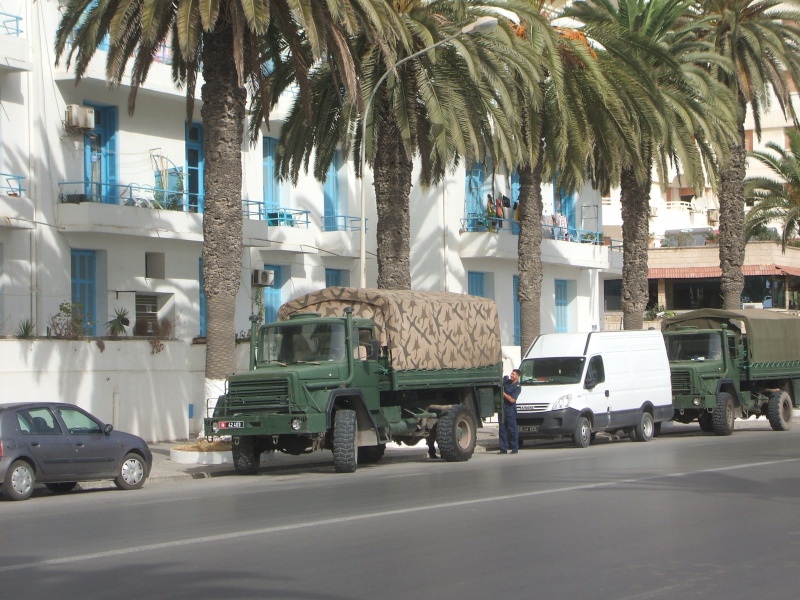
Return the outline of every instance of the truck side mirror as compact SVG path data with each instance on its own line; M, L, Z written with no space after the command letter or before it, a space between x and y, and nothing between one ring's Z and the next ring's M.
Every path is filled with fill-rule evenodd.
M369 353L367 357L369 359L378 359L380 352L380 345L377 339L371 339L369 343Z

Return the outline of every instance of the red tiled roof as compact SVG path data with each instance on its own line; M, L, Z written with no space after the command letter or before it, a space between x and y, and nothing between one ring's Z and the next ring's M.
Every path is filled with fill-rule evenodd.
M648 279L683 279L706 278L717 278L721 277L721 270L719 266L709 266L705 267L686 267L664 268L652 268L648 269ZM800 268L784 267L772 264L766 265L745 265L741 268L744 276L780 276L789 275L800 276Z

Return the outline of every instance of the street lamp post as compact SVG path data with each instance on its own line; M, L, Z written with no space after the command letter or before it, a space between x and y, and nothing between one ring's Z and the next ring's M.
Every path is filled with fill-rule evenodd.
M359 265L360 275L360 288L366 288L366 208L365 185L366 153L366 122L376 93L379 88L393 70L389 70L382 75L375 85L365 106L363 121L363 146L361 156L360 213L360 261ZM496 17L484 16L463 27L460 31L398 61L394 65L395 69L402 64L454 39L462 35L469 35L487 32L495 28L498 22Z

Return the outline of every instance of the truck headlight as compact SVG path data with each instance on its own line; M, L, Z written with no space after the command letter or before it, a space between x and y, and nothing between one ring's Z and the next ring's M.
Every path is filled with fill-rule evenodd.
M294 431L298 431L301 429L302 425L302 420L298 418L293 418L291 421L291 427Z
M701 402L700 398L697 398L697 397L692 400L694 401L692 401L695 406L699 406L701 403Z
M567 394L562 396L555 401L552 406L551 410L555 410L562 409L569 407L572 399L572 394Z

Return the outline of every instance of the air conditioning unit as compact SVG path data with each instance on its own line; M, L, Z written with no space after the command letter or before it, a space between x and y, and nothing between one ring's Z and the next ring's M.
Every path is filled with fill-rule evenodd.
M94 109L89 107L82 106L74 104L71 104L66 106L66 112L65 125L70 128L89 129L93 129L95 126Z
M709 209L707 213L707 219L709 223L713 223L714 224L718 222L719 220L719 210L717 209Z
M254 269L252 273L252 285L255 287L268 287L272 285L274 280L274 271L268 270Z
M658 207L656 206L650 206L650 217L653 218L658 216Z

